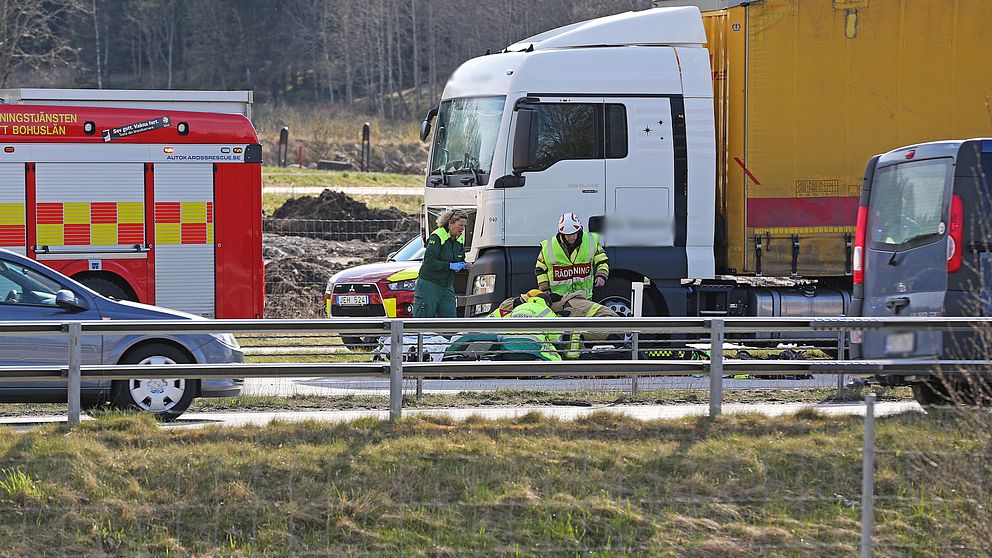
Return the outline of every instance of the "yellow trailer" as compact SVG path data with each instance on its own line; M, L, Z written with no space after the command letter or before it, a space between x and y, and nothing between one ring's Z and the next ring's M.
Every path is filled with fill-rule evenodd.
M717 231L717 268L727 272L783 276L795 273L807 277L841 277L850 274L851 248L859 192L867 159L876 154L918 142L991 135L992 131L992 66L988 61L989 45L987 27L992 20L992 0L707 0L685 1L657 0L656 6L697 5L703 10L713 70L718 152L718 213L725 235Z

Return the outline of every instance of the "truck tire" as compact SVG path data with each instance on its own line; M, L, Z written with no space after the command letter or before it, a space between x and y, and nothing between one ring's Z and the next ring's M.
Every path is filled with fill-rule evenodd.
M83 276L77 280L87 287L106 297L112 298L118 300L125 300L134 302L138 302L137 298L130 290L125 288L116 281L98 276Z
M369 338L358 336L342 336L341 339L346 348L353 352L368 352L372 349Z
M987 378L942 380L937 378L924 382L913 384L913 397L921 406L930 407L938 405L961 405L987 407L992 405L992 389Z
M190 406L197 392L197 380L179 379L132 379L112 381L111 396L113 404L123 409L152 413L158 418L164 421L174 421ZM175 347L160 343L154 343L141 346L127 353L118 364L192 364L192 359L182 351Z
M933 379L926 382L916 383L912 386L914 397L919 404L924 407L956 405L961 404L971 406L989 406L992 402L988 380L979 379L977 385L974 380L949 380Z
M925 383L913 383L912 388L914 398L922 407L929 407L950 404L944 386L938 382L927 382Z
M593 300L611 309L621 317L628 317L633 316L633 308L631 300L630 281L622 278L612 279L611 277L603 287L594 288L593 295ZM645 291L642 309L642 316L656 316L657 312L651 299Z

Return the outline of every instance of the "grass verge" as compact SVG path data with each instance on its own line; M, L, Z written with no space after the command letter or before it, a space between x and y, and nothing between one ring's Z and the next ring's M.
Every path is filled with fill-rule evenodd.
M292 167L283 168L271 166L262 166L262 178L263 188L270 186L299 187L346 187L351 186L400 187L423 188L424 184L424 176L420 174L404 174L373 172L317 170Z
M149 417L109 415L71 431L48 427L17 435L9 431L0 436L0 545L5 556L72 555L237 556L518 556L523 555L586 556L854 556L858 551L863 419L806 412L789 417L744 415L643 422L603 412L568 424L534 414L511 420L457 422L441 417L416 417L394 423L366 420L345 424L273 424L263 428L160 429ZM989 493L977 489L989 481L988 414L908 414L878 419L875 555L933 556L988 553ZM983 455L980 468L964 456Z

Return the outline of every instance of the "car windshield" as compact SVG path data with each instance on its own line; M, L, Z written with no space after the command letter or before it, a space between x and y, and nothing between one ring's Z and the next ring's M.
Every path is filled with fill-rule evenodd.
M875 244L897 246L925 238L937 237L945 233L943 206L950 173L951 160L947 158L903 163L882 168L877 171L871 192L869 220L870 239Z
M480 98L465 98L448 100L441 103L434 140L432 160L430 166L431 174L450 173L476 173L486 174L490 172L505 101L505 97L484 97Z
M417 235L393 254L390 260L395 261L419 261L423 260L424 251L423 238L419 235Z

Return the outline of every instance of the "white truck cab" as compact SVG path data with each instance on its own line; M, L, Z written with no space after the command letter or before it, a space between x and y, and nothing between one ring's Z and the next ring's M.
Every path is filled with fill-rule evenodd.
M449 207L468 210L471 221L466 243L469 260L476 263L466 280L466 315L480 315L504 298L536 286L534 267L540 241L554 236L557 219L564 212L576 212L588 231L602 233L611 266L611 282L595 293L596 300L624 301L631 282L648 277L658 292L646 302L646 312L683 314L686 295L680 281L687 278L706 279L714 277L715 143L712 82L704 28L698 7L675 7L624 13L558 28L515 43L503 51L467 61L454 72L445 87L439 109L430 112L422 130L425 139L437 114L425 191L425 227L429 233L438 214Z

